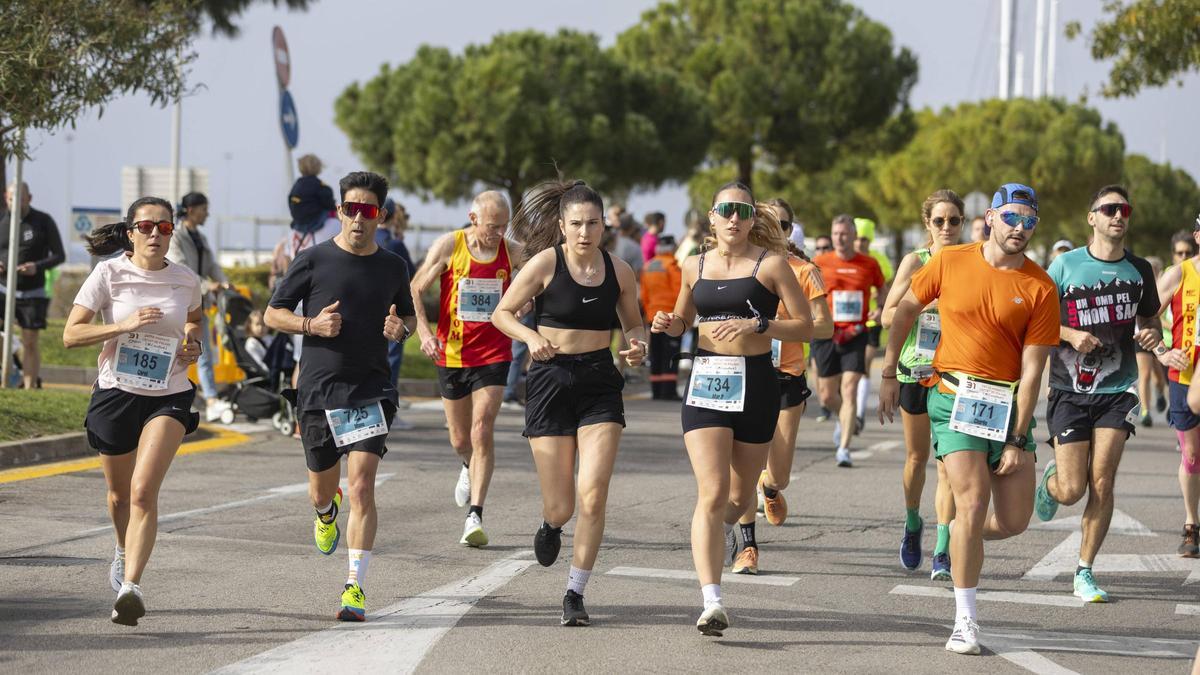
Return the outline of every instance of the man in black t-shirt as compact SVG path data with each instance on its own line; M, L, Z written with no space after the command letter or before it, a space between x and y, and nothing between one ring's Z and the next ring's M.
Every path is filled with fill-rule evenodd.
M349 571L337 616L339 620L365 621L363 589L377 524L374 487L379 461L386 452L385 438L396 409L397 393L387 361L388 342L403 342L416 327L407 266L400 257L377 246L374 233L384 217L382 206L387 192L387 180L372 172L352 172L340 181L342 204L337 208L342 231L332 239L299 253L276 288L265 316L266 325L284 332L304 335L296 401L309 475L309 494L317 513L313 534L320 553L333 554L342 534L335 522L342 499L339 483L341 455L346 455L350 500L355 504L348 521ZM302 302L304 315L292 312Z
M40 388L40 352L38 342L39 331L46 328L46 315L50 299L45 288L45 271L61 264L66 258L57 225L49 215L31 207L31 197L28 186L22 182L20 199L15 199L16 184L8 186L0 219L0 327L3 323L4 307L8 293L4 285L8 260L11 216L10 208L20 208L20 225L17 272L15 316L17 323L22 329L23 376L25 388ZM14 201L19 203L20 207L13 207Z

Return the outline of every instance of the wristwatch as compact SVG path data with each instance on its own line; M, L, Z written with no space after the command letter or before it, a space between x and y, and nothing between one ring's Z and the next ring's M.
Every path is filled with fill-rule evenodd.
M759 315L757 318L757 326L755 330L756 333L761 334L765 332L768 328L769 320L765 316Z
M1154 348L1153 353L1157 356L1161 356L1167 353L1169 349L1162 341L1158 346Z
M1024 450L1028 442L1028 437L1024 434L1009 434L1005 441L1005 446L1012 446Z

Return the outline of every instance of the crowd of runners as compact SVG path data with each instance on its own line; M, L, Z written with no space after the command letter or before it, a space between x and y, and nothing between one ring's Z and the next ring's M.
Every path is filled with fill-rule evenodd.
M484 508L495 464L495 422L510 382L515 343L529 351L524 430L538 475L543 513L528 517L536 560L549 568L559 557L563 529L576 517L560 619L565 626L590 624L584 601L603 538L608 495L625 425L622 368L654 363L655 399L680 400L682 441L697 481L690 542L701 593L697 627L704 635L721 635L733 622L722 602L722 574L756 574L763 560L755 535L756 511L773 527L788 519L787 487L813 369L823 416L835 417L832 461L852 467L852 441L866 422L872 360L880 376L878 422L901 420L906 454L896 529L899 564L911 571L924 566L927 539L931 539L930 580L953 585L956 623L945 649L966 655L980 652L975 596L984 559L984 541L1019 536L1034 517L1049 521L1059 505L1086 500L1073 594L1087 602L1108 601L1092 570L1113 514L1115 481L1125 444L1147 417L1152 376L1138 371L1168 368L1167 395L1157 402L1178 434L1185 521L1178 555L1199 558L1197 504L1200 494L1200 379L1192 381L1200 287L1200 224L1172 240L1176 263L1160 274L1124 246L1134 208L1122 186L1106 185L1077 210L1091 227L1090 243L1056 256L1045 271L1027 255L1040 220L1035 188L1010 182L998 188L981 222L967 224L963 200L945 188L912 205L926 232L926 245L903 256L895 272L870 249L874 222L838 215L809 259L786 200L759 198L743 183L727 183L712 196L706 241L672 273L676 297L639 290L639 274L667 273L673 256L648 242L644 273L601 245L608 225L603 197L583 181L548 182L531 189L514 208L500 192L482 192L471 202L468 226L437 239L411 279L407 262L377 244L376 230L389 216L386 179L356 171L341 179L337 235L298 251L278 280L263 319L268 327L300 337L302 350L295 396L319 553L349 552L336 618L365 621L368 571L377 530L374 484L399 402L388 350L415 335L422 353L435 362L448 433L447 484L465 517L461 544L485 547ZM95 231L88 244L94 256L118 254L97 265L79 292L62 338L68 347L102 344L99 377L86 418L88 438L102 459L117 546L109 580L117 594L111 620L134 626L147 610L139 584L156 538L158 490L180 442L198 423L186 367L204 357L200 279L167 253L179 236L171 203L147 197L133 203L124 221ZM936 461L935 536L927 537L920 507L931 452ZM437 281L441 290L436 317L427 316L420 296ZM691 362L690 379L676 383L672 362ZM1047 395L1046 419L1035 421L1035 407ZM339 489L344 459L348 493ZM1044 442L1041 471L1034 451Z

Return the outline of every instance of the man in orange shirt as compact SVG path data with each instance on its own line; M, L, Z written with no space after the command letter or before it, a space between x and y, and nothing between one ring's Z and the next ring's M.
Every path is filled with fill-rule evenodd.
M834 336L828 340L812 340L811 350L818 377L818 391L823 407L838 412L839 420L834 434L838 467L851 467L850 441L857 431L856 395L859 381L866 372L865 352L869 340L867 321L877 321L886 295L884 276L876 259L855 251L856 227L852 216L843 214L836 217L832 223L831 236L834 250L816 257L813 261L820 269L827 291L834 324Z
M938 459L944 463L956 503L955 527L951 539L952 574L956 601L956 625L945 649L962 654L980 654L974 597L983 561L983 539L1004 539L1025 531L1032 514L1035 483L1035 444L1030 435L1043 372L1050 350L1059 344L1059 299L1056 285L1040 267L1023 255L1038 221L1036 193L1026 185L1011 183L999 187L985 216L991 233L985 242L945 247L913 275L910 288L897 307L882 368L879 411L890 421L898 404L897 362L905 339L920 311L936 300L941 319L942 337L935 352L927 404ZM994 495L994 510L988 514L988 503Z
M656 243L655 256L645 262L640 280L642 305L645 317L652 318L660 311L668 313L672 312L681 287L682 271L674 255L676 243L672 235L659 235ZM674 359L680 348L680 338L673 337L666 333L652 333L650 335L650 380L653 400L680 400L677 388L677 365Z

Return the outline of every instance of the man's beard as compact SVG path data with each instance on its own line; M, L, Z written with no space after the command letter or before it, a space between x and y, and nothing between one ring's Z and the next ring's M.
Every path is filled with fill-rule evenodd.
M1029 243L1029 239L1024 239L1017 243L1007 237L999 241L1001 250L1007 255L1014 255L1023 253L1026 249Z

